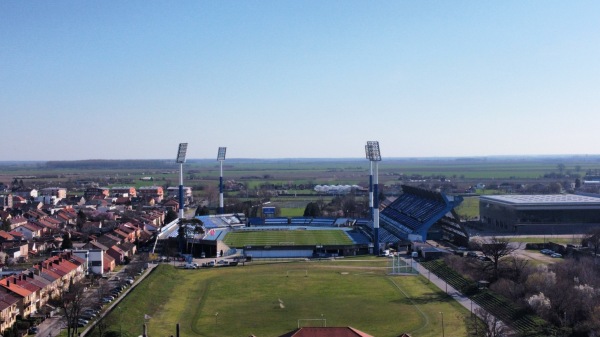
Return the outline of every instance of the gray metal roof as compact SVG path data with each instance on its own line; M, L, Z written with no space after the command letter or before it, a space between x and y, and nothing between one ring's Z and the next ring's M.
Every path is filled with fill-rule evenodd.
M490 195L480 196L480 201L485 201L498 202L507 204L522 205L571 205L575 204L584 205L591 205L600 204L600 198L588 196L569 194L553 194L549 195Z

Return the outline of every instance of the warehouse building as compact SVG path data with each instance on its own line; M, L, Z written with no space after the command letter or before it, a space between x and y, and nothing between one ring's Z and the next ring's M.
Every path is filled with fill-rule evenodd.
M568 194L555 194L551 195L489 195L480 197L479 207L481 220L487 230L526 234L567 234L586 233L592 228L600 226L600 198L591 196Z

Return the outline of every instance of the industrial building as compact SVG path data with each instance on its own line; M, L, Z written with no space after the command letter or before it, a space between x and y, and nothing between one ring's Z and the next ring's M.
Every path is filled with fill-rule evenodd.
M600 197L569 194L554 194L552 195L491 195L481 196L479 204L480 217L485 229L492 231L502 231L521 234L569 234L584 233L595 227L600 226Z

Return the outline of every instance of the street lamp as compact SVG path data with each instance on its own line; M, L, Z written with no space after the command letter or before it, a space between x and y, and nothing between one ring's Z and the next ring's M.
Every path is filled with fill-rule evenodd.
M371 166L370 191L370 195L369 195L373 221L374 231L374 255L379 255L379 211L378 188L378 162L381 161L381 155L378 141L368 141L365 147L366 157L370 162ZM373 177L373 170L375 175ZM373 163L374 165L374 170L373 169Z
M184 205L183 182L183 164L185 161L186 154L188 143L180 143L179 145L177 157L175 162L180 164L180 173L179 196L179 201L180 205L179 214L179 219L184 219Z
M119 337L122 337L122 311L120 306L116 307L119 309Z
M445 337L444 324L444 319L443 312L439 312L441 316L442 332L442 337Z
M218 214L223 214L224 212L223 188L223 162L225 159L226 151L226 147L219 147L218 150L218 154L217 159L220 163L220 171L219 192L219 205Z

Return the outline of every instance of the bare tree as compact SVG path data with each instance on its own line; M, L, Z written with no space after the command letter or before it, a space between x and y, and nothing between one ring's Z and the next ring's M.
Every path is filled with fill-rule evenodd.
M591 248L593 251L594 256L598 256L597 255L600 250L600 228L595 228L587 233L583 239L582 241L587 243L587 246Z
M68 291L63 291L61 294L57 304L63 310L63 320L66 325L67 335L69 337L77 336L78 325L78 321L82 312L89 305L89 300L85 295L85 286L80 283L70 285Z
M208 206L210 207L214 205L218 199L219 197L219 191L215 185L214 184L210 184L205 188L204 193L205 197L208 202Z
M484 256L490 260L493 278L496 281L499 277L499 270L500 260L504 257L510 255L520 248L520 244L511 242L510 239L493 236L479 241L474 241L472 244L473 248L482 252Z

